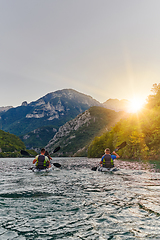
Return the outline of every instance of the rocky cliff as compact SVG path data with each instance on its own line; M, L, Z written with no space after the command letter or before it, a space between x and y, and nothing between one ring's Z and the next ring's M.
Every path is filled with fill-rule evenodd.
M103 132L107 131L118 121L122 118L127 116L124 112L118 113L114 111L106 109L102 107L91 107L91 108L85 111L84 113L80 114L74 119L61 126L58 131L50 142L46 145L47 150L52 154L55 148L55 147L59 146L61 147L60 151L56 154L53 156L87 156L87 149L89 145L94 138L96 136L100 136Z
M42 127L47 126L51 126L56 129L57 129L62 125L68 121L76 117L76 116L92 106L101 106L101 104L90 96L80 93L72 89L65 89L54 92L50 93L41 98L36 101L32 102L28 104L26 101L22 103L22 105L18 107L10 109L6 112L1 115L0 123L3 130L8 131L19 136L23 136L36 129Z

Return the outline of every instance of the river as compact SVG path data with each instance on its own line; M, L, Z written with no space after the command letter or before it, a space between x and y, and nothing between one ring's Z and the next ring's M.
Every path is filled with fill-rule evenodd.
M1 210L0 217L0 240L16 240L35 239L78 240L82 239L93 240L114 239L118 240L145 239L160 239L160 180L159 165L155 163L127 161L116 160L115 165L121 169L115 173L106 173L91 171L91 167L96 165L100 159L75 158L54 158L51 162L57 162L62 165L61 170L57 169L49 173L34 173L28 169L32 164L32 159L28 158L10 159L0 159L0 206Z

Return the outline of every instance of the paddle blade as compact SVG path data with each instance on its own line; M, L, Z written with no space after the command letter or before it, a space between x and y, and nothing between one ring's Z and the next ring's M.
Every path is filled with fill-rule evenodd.
M32 167L28 168L28 170L33 170L34 168L35 167Z
M60 168L61 166L61 164L57 163L53 163L53 164L55 167Z
M59 146L56 148L55 149L53 152L54 153L60 150L60 146Z
M97 169L97 167L92 167L91 169L92 171L96 171Z
M21 150L21 154L27 156L31 155L27 152L28 151Z
M116 146L118 147L114 150L117 151L123 148L127 145L126 141L124 142L118 146Z

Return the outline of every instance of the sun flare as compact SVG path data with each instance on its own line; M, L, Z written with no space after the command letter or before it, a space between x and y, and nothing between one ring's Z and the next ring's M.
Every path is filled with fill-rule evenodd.
M143 108L144 102L142 99L138 98L133 98L131 101L130 107L130 111L134 113L141 110Z

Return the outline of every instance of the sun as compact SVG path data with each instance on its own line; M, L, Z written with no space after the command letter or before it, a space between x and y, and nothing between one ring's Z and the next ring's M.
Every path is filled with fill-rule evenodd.
M143 108L144 102L142 99L138 98L134 98L129 102L131 102L130 107L130 112L133 112L134 113L139 111Z

